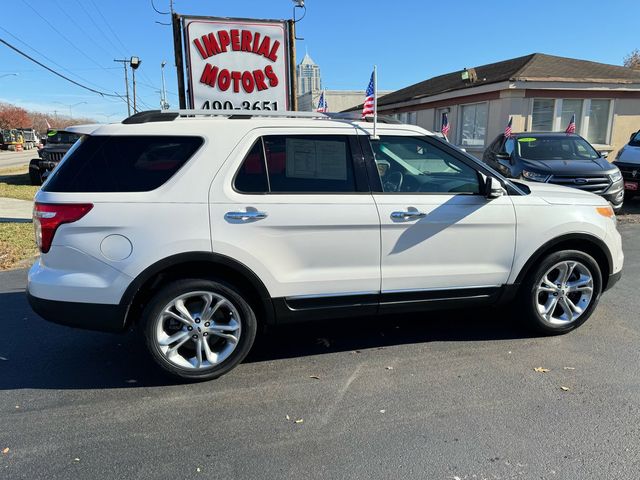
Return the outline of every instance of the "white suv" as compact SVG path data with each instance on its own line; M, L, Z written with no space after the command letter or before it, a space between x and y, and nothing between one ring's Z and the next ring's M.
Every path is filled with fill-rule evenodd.
M614 213L605 200L588 192L551 185L509 180L476 159L418 127L382 121L374 139L371 123L324 114L283 112L267 114L185 111L164 113L146 111L117 124L72 128L83 135L37 194L33 218L42 255L29 271L28 296L33 310L49 321L90 329L122 332L137 324L144 333L150 353L162 368L184 379L209 379L222 375L241 362L252 346L258 326L319 318L344 317L517 301L522 316L543 333L562 333L577 327L591 315L603 292L620 278L623 256Z

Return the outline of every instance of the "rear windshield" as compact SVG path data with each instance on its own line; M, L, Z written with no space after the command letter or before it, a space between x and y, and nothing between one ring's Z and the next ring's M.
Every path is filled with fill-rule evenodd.
M200 147L203 141L200 137L168 136L84 136L68 153L64 160L58 167L43 188L44 191L55 192L138 192L154 190L162 185L178 171Z
M76 142L80 137L80 135L74 133L62 131L53 130L49 130L47 134L47 143L54 144L72 144Z
M517 137L517 144L518 155L524 159L549 161L552 160L590 160L597 159L599 155L590 144L580 137L571 136L545 137L537 137L533 135L529 137Z

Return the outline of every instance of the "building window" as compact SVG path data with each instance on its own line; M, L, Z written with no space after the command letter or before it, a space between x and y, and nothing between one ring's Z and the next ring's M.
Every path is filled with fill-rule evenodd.
M609 140L611 109L612 100L606 99L537 99L532 100L531 130L536 132L553 131L565 131L573 115L575 115L576 127L576 133L584 137L593 144L607 144Z
M607 144L607 139L610 111L611 100L594 100L596 99L590 101L589 116L588 129L586 137L589 142L595 144Z
M582 119L583 103L583 99L562 99L562 106L560 122L560 129L565 131L570 122L573 115L575 115L576 129L576 134L581 132Z
M552 99L534 99L532 113L532 131L537 132L553 131L555 101Z
M477 146L481 147L485 145L487 127L488 107L488 103L478 103L480 104L466 105L462 106L462 117L461 146Z

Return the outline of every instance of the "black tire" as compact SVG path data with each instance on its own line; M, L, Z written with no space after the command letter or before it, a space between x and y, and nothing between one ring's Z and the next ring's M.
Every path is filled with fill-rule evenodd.
M550 335L566 333L580 326L591 316L599 301L602 290L602 274L598 263L589 255L583 252L575 250L563 250L551 253L538 262L536 267L529 273L524 282L520 291L518 304L520 311L525 314L525 319L529 327L539 333ZM565 324L557 324L549 321L543 317L538 308L538 301L543 298L544 293L539 294L537 289L544 275L557 264L565 261L573 261L578 262L587 269L591 275L593 289L589 303L577 319Z
M257 322L254 312L250 305L236 288L217 281L202 279L186 279L171 283L160 290L148 303L142 314L142 328L147 348L155 362L167 373L182 380L193 381L201 381L215 379L227 373L240 363L250 351L255 339L257 327ZM192 369L179 366L167 359L162 351L157 339L157 328L161 312L175 299L190 292L205 291L226 298L238 312L241 333L234 350L225 360L213 366ZM202 341L220 340L213 335Z
M40 171L39 162L38 158L30 161L29 168L29 176L31 185L38 185L36 186L42 185L43 181L42 182L42 177Z

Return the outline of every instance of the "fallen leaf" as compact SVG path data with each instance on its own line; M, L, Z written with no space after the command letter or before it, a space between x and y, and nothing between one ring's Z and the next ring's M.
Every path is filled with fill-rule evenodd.
M198 472L201 472L201 469L199 467L195 470Z
M571 389L565 386L561 386L560 389L563 391L568 391Z
M320 378L319 376L315 375L310 375L309 378L319 380Z
M387 412L386 411L385 409L382 409L378 412L383 413Z
M3 449L2 452L4 454L5 454L9 453L10 449L7 447Z
M16 405L15 408L18 409L21 407L18 405Z
M508 354L512 354L512 351L508 351Z
M329 346L330 348L330 342L325 338L319 338L316 340L316 344L322 345L328 348Z
M290 416L288 415L286 415L286 419L289 420L290 420Z
M303 423L304 420L302 418L295 420L296 425L297 424L299 424Z
M385 366L386 370L393 370L393 367L391 366L387 366L386 368Z
M562 368L565 370L575 370L575 367L568 367L566 366Z
M533 369L535 372L544 373L549 372L550 370L546 368L541 367L537 367Z
M74 458L75 463L76 462L79 462L80 460L80 458Z

